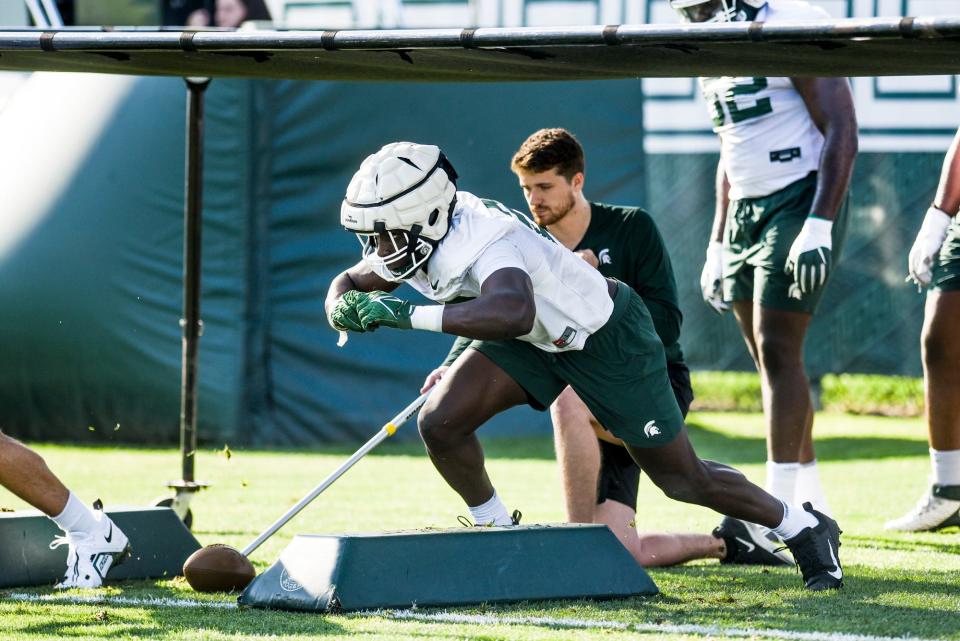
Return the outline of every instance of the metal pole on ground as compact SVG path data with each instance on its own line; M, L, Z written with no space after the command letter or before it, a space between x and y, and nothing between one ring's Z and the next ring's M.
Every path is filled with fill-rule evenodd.
M154 502L155 506L171 507L189 528L193 524L189 504L193 494L208 486L195 480L195 454L197 447L197 382L199 338L202 334L203 326L200 316L203 153L204 117L204 93L210 83L210 78L186 78L187 98L184 233L183 297L182 340L180 427L180 445L182 461L182 480L168 482L168 487L175 489L175 496L162 498Z

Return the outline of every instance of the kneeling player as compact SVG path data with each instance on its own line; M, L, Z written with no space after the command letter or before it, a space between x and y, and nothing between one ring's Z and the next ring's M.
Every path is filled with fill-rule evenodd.
M623 442L638 465L670 498L709 507L721 513L770 528L787 543L801 569L806 587L816 590L842 587L842 570L837 558L840 532L835 521L809 507L791 507L766 493L733 468L696 457L667 377L663 347L643 301L628 286L606 278L522 215L499 204L455 189L456 172L437 147L394 142L366 159L351 181L341 209L341 223L361 239L363 260L333 279L325 304L332 327L341 331L363 332L388 327L446 332L478 341L455 362L423 409L418 424L432 462L451 487L461 495L477 524L511 524L511 519L486 473L483 452L475 432L488 418L520 403L547 406L569 385L601 423ZM415 305L388 294L405 281L428 298L444 305Z
M127 538L100 509L90 510L53 474L39 455L9 436L0 433L0 484L7 489L51 518L65 534L51 542L51 550L65 544L69 546L66 573L56 588L86 588L99 587L112 566L121 562L129 555L130 547Z

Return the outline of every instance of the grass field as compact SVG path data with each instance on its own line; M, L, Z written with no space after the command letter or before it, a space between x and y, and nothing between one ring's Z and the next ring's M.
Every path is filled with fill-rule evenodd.
M197 595L182 579L112 584L102 589L57 595L45 588L0 591L0 639L287 639L491 639L529 640L604 639L647 636L659 638L763 638L843 641L871 637L909 637L923 639L960 639L960 533L906 535L884 533L881 523L911 507L925 484L928 464L921 420L823 414L817 418L818 450L828 494L844 533L842 551L847 587L837 594L806 593L795 570L719 566L714 560L650 572L663 593L653 598L601 602L573 601L328 616L235 609L230 595ZM253 556L258 570L266 569L295 533L392 530L427 526L452 527L466 510L436 474L418 444L386 443L356 466ZM221 542L243 547L354 450L352 446L317 454L300 451L232 451L232 458L210 448L198 453L197 475L215 486L194 501L194 532L202 544ZM163 492L165 480L179 475L178 453L165 449L107 449L42 445L37 448L76 493L89 499L99 496L111 503L144 504ZM556 522L562 519L562 502L549 439L489 441L488 468L507 505L523 510L525 524ZM762 481L764 452L760 415L699 413L691 416L692 438L702 456L735 464L755 480ZM644 479L638 521L644 529L709 531L718 519L708 511L667 501ZM0 507L23 509L24 505L0 489Z

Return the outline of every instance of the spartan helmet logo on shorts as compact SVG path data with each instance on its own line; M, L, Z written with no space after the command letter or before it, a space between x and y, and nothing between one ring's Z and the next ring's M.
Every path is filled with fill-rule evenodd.
M766 4L768 0L668 0L672 8L678 12L685 21L698 23L714 22L753 21L759 10Z
M610 250L607 248L600 250L598 257L598 263L601 265L610 264L612 263L612 259L610 255Z
M344 228L355 233L360 241L364 261L379 275L392 282L408 278L424 265L448 230L450 219L456 203L456 172L439 147L406 142L387 144L376 153L366 158L352 178L341 206L341 222Z
M660 428L655 424L655 420L651 420L644 426L643 430L646 437L651 438L655 437L661 434Z

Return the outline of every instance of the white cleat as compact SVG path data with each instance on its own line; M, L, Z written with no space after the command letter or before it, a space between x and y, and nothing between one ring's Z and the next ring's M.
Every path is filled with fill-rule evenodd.
M953 526L960 526L960 500L954 500L952 497L956 496L960 486L944 486L934 485L929 492L925 494L911 511L900 518L888 521L884 526L887 530L911 532L928 531L933 531ZM945 495L952 498L945 498Z
M130 554L130 545L127 537L101 510L97 509L94 512L98 527L93 533L76 532L56 537L49 547L55 549L63 545L69 545L65 575L54 587L58 589L83 588L99 588L112 566L121 564Z

